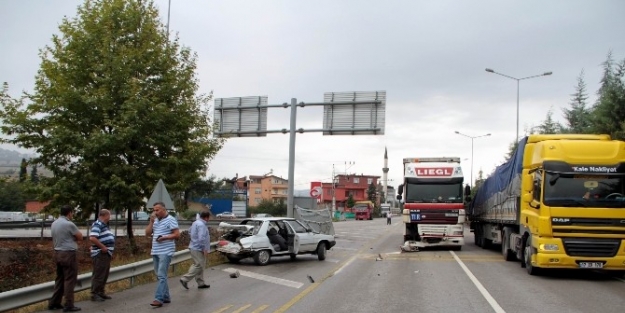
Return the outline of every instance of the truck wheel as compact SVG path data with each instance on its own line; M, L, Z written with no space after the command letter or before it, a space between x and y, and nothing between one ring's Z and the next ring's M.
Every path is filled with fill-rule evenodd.
M259 265L264 266L268 264L271 257L271 252L270 254L269 250L260 250L254 254L253 258L256 264Z
M511 251L509 247L510 242L509 241L510 237L508 228L504 228L501 233L502 233L502 242L501 246L503 258L507 261L512 261L516 260L516 254Z
M318 245L317 249L316 249L319 262L320 261L322 261L326 259L326 246L324 242L320 242Z
M533 276L538 275L539 275L540 269L541 268L534 267L531 263L532 256L534 255L533 249L531 243L531 235L527 237L527 238L524 250L524 259L525 267L527 271L528 274Z

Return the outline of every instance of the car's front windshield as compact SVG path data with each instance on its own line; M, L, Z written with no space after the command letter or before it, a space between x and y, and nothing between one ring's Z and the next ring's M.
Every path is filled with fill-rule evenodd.
M585 174L568 174L553 172L546 172L544 182L543 201L545 205L551 206L574 207L595 207L618 208L625 208L625 175Z

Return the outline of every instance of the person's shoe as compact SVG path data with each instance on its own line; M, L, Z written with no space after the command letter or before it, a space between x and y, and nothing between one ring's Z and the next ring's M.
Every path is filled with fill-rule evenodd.
M104 299L108 300L112 299L112 297L106 294L99 294L100 297Z
M155 300L149 304L151 305L149 306L156 307L162 307L163 305L162 303L157 300Z
M72 312L81 311L81 308L79 307L74 306L72 307L65 307L63 310L63 312Z
M91 297L91 301L98 302L104 302L105 300L104 298L98 295L94 295Z
M54 305L50 305L48 306L48 310L54 310L63 309L64 307L60 304L56 304Z
M189 289L188 286L187 282L186 282L181 279L180 278L180 282L183 287L188 290Z
M210 288L210 285L205 284L204 285L200 285L199 284L198 289L205 289Z

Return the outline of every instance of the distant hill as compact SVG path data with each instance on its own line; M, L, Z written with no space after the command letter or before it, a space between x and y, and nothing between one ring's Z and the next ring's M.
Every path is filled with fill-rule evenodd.
M19 172L20 166L22 159L30 159L34 155L25 154L12 150L0 148L0 176L18 176ZM39 166L38 171L39 175L47 176L51 176L51 172L40 167ZM30 166L28 171L30 174Z

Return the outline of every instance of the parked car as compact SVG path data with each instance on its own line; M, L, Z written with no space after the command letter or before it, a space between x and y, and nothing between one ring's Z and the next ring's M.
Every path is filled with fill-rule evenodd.
M133 219L136 220L149 220L150 215L146 212L143 211L133 212Z
M218 227L229 231L221 237L216 250L224 254L231 263L236 263L245 258L252 257L256 265L267 265L272 257L287 256L294 260L298 254L314 254L321 261L326 259L326 251L332 248L336 243L334 235L316 232L309 226L293 218L271 217L267 218L252 218L243 220L237 225L221 222Z
M216 215L216 217L220 219L232 219L237 218L237 217L234 213L230 212L223 212Z

